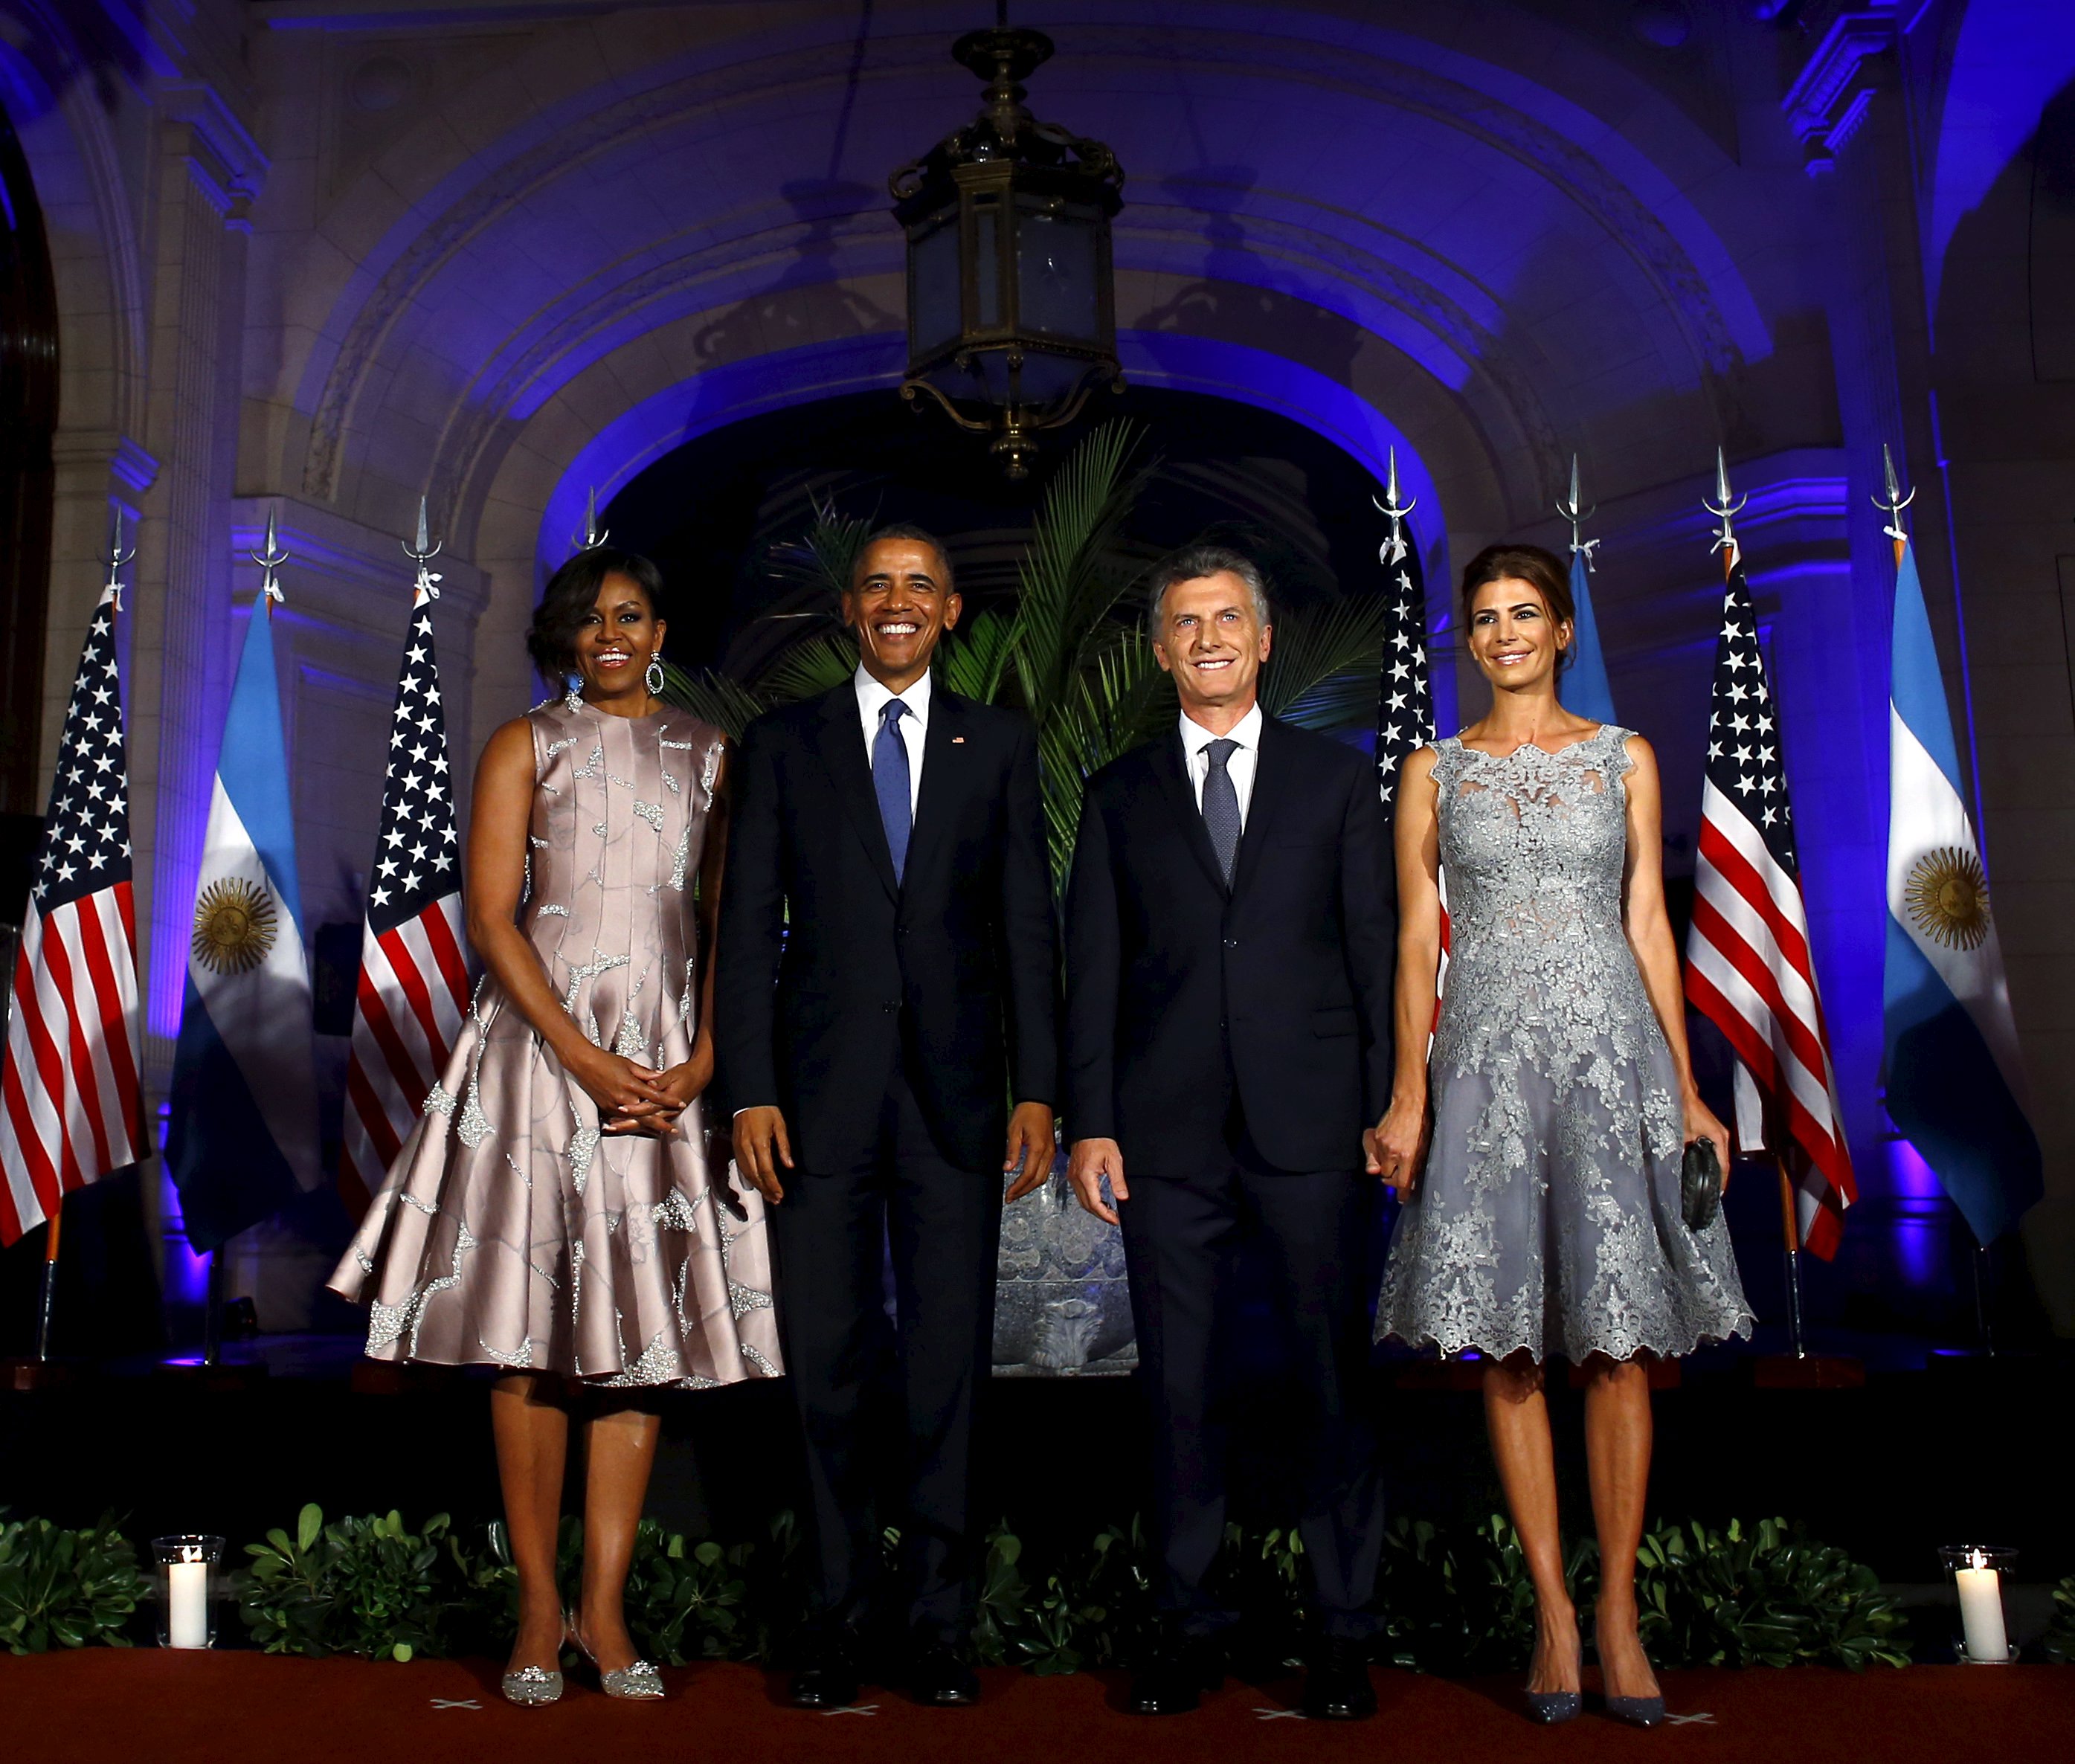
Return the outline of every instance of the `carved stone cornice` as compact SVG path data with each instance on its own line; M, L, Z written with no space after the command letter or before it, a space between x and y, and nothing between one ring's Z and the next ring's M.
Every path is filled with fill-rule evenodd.
M198 81L168 80L156 85L155 93L160 114L170 122L185 126L188 135L184 147L199 185L221 212L238 223L263 187L271 164L266 155L213 86Z
M1827 172L1862 122L1881 80L1867 64L1895 46L1904 27L1902 0L1824 0L1802 19L1815 43L1783 97L1783 108L1807 155L1807 168L1812 176Z

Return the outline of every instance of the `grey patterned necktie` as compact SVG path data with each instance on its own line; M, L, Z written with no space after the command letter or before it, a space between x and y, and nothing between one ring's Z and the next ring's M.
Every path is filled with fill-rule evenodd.
M1228 888L1232 885L1236 851L1241 833L1241 818L1236 789L1228 772L1228 760L1240 744L1229 739L1220 739L1209 743L1205 749L1209 767L1203 790L1202 814Z

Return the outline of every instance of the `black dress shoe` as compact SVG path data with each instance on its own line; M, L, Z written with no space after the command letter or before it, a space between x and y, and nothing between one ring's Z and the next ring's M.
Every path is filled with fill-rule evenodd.
M800 1661L790 1680L788 1700L793 1707L819 1712L855 1705L860 1687L855 1641L845 1635L832 1634L813 1638L802 1647Z
M1351 1721L1372 1717L1377 1711L1377 1697L1369 1675L1369 1650L1367 1642L1342 1638L1327 1638L1316 1646L1308 1658L1303 1700L1303 1714L1313 1720Z
M916 1701L926 1706L940 1708L967 1707L979 1702L981 1687L975 1671L959 1650L951 1642L939 1642L922 1646L913 1657L909 1671L910 1688Z
M1133 1713L1158 1716L1186 1713L1199 1708L1203 1692L1218 1689L1224 1681L1216 1646L1207 1638L1178 1635L1162 1638L1138 1669L1131 1687L1129 1706Z

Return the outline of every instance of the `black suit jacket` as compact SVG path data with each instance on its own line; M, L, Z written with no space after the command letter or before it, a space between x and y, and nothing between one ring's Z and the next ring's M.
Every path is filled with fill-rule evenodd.
M872 780L852 682L758 718L733 756L730 835L717 955L715 1021L719 1078L729 1108L776 1104L785 1111L795 1156L807 1170L832 1170L859 1161L875 1142L897 1053L906 1050L908 1076L938 1147L954 1164L975 1171L1000 1167L1009 1100L1056 1100L1056 942L1034 733L1021 715L962 699L933 682L919 795L902 884L897 885Z
M1226 888L1191 786L1178 731L1123 756L1089 781L1067 899L1065 1117L1071 1138L1112 1137L1120 1144L1128 1177L1183 1174L1229 1155L1228 1110L1236 1099L1257 1149L1278 1169L1315 1172L1360 1166L1361 1133L1387 1105L1392 1083L1395 892L1388 825L1369 758L1345 744L1267 718L1232 888Z

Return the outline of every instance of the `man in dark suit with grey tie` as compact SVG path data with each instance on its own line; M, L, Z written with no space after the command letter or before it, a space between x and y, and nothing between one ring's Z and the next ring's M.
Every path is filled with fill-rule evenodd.
M790 1687L795 1705L825 1710L852 1703L859 1687L859 1625L873 1608L895 1604L909 1629L909 1679L919 1700L942 1707L973 1702L980 1691L967 1654L981 1547L968 1479L974 1401L988 1367L1004 1171L1019 1171L1008 1199L1035 1187L1051 1169L1056 1066L1056 944L1034 731L1021 714L963 699L930 679L931 656L961 610L942 546L918 528L883 528L863 549L842 611L860 648L856 675L832 692L759 718L732 756L729 843L716 971L716 1044L739 1170L771 1203L781 1340L807 1442L814 1617ZM889 1247L898 1318L892 1356L901 1414L895 1478L901 1488L901 1584L892 1600L877 1587L882 1521L874 1497L885 1465L867 1409L884 1357L882 1268Z
M1320 1621L1309 1661L1304 1706L1314 1717L1360 1718L1375 1708L1367 1667L1384 1515L1368 1410L1369 1322L1363 1282L1378 1184L1364 1173L1363 1131L1390 1100L1396 895L1386 821L1365 754L1264 715L1257 689L1272 638L1264 582L1251 561L1224 549L1197 546L1170 557L1152 574L1150 619L1159 664L1174 677L1182 709L1178 727L1091 778L1080 821L1067 905L1065 1113L1072 1183L1084 1207L1123 1228L1144 1382L1153 1408L1152 1488L1162 1633L1132 1687L1132 1707L1149 1715L1193 1709L1220 1671L1221 1634L1232 1622L1207 1579L1224 1528L1228 1383L1220 1333L1231 1323L1235 1255L1251 1239L1273 1273L1290 1377L1303 1398L1307 1422L1286 1450Z

